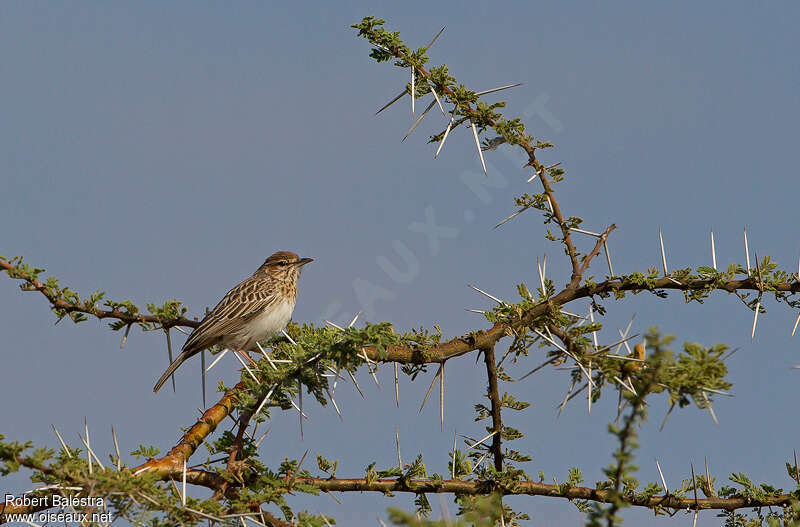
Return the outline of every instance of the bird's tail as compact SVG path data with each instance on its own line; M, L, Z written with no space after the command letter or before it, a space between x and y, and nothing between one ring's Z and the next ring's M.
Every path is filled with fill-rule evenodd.
M190 357L196 353L196 350L185 350L172 362L164 373L159 379L154 388L154 392L157 392L170 377L180 365L184 362Z

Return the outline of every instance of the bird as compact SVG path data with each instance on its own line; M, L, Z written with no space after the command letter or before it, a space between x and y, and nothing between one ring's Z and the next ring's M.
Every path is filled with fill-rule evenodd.
M313 258L300 258L295 252L280 251L273 254L249 277L231 289L190 334L182 348L182 352L169 366L154 387L154 393L158 391L181 364L191 357L210 347L220 344L236 352L251 351L259 341L275 337L283 330L291 317L297 299L297 283L302 267L311 262Z

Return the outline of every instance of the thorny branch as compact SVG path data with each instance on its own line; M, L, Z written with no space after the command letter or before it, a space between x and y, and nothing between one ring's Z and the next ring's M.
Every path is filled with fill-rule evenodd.
M490 450L493 454L495 469L499 472L503 470L502 433L501 403L498 386L498 379L496 361L495 356L494 345L483 349L484 359L486 367L488 382L487 395L491 403L490 407L492 422L491 432L495 432Z

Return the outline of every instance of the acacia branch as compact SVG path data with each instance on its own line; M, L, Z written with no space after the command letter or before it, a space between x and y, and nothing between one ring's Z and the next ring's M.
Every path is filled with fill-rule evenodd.
M488 383L487 396L490 400L491 404L492 431L494 434L491 446L489 450L493 453L495 469L500 473L503 469L502 434L501 402L498 387L498 380L494 347L492 346L482 350L484 354L484 359L487 371Z
M610 503L615 499L613 490L602 490L586 487L565 487L529 481L518 481L504 488L492 481L474 481L419 479L403 480L330 479L317 478L298 478L296 482L312 485L324 491L355 492L406 492L418 494L423 493L450 493L458 495L480 495L499 492L505 495L523 495L556 497L571 500L579 499L597 502ZM619 499L633 506L650 508L689 509L709 510L713 509L730 511L742 508L777 506L787 506L798 498L792 494L788 493L757 500L747 497L721 498L717 497L704 499L684 498L673 495L663 496L621 495Z
M50 302L52 310L62 310L66 313L82 313L94 316L99 319L107 318L120 320L129 324L142 323L159 324L166 328L177 326L189 327L193 328L199 326L199 321L178 317L167 321L162 316L152 315L131 314L117 309L106 310L94 308L94 306L87 306L72 304L60 298L56 298L50 291L46 285L32 276L19 266L14 265L4 259L0 259L0 270L8 273L10 277L22 280L27 284L26 290L34 290L40 292Z

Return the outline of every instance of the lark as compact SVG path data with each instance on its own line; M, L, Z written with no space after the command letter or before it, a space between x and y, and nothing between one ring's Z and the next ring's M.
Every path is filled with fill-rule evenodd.
M181 364L191 357L210 347L220 344L235 352L254 351L258 342L275 337L283 330L291 317L297 299L297 283L302 267L313 260L309 258L299 258L297 254L287 251L281 251L273 254L249 277L230 290L189 336L182 349L182 353L173 361L155 385L154 392L158 391Z

